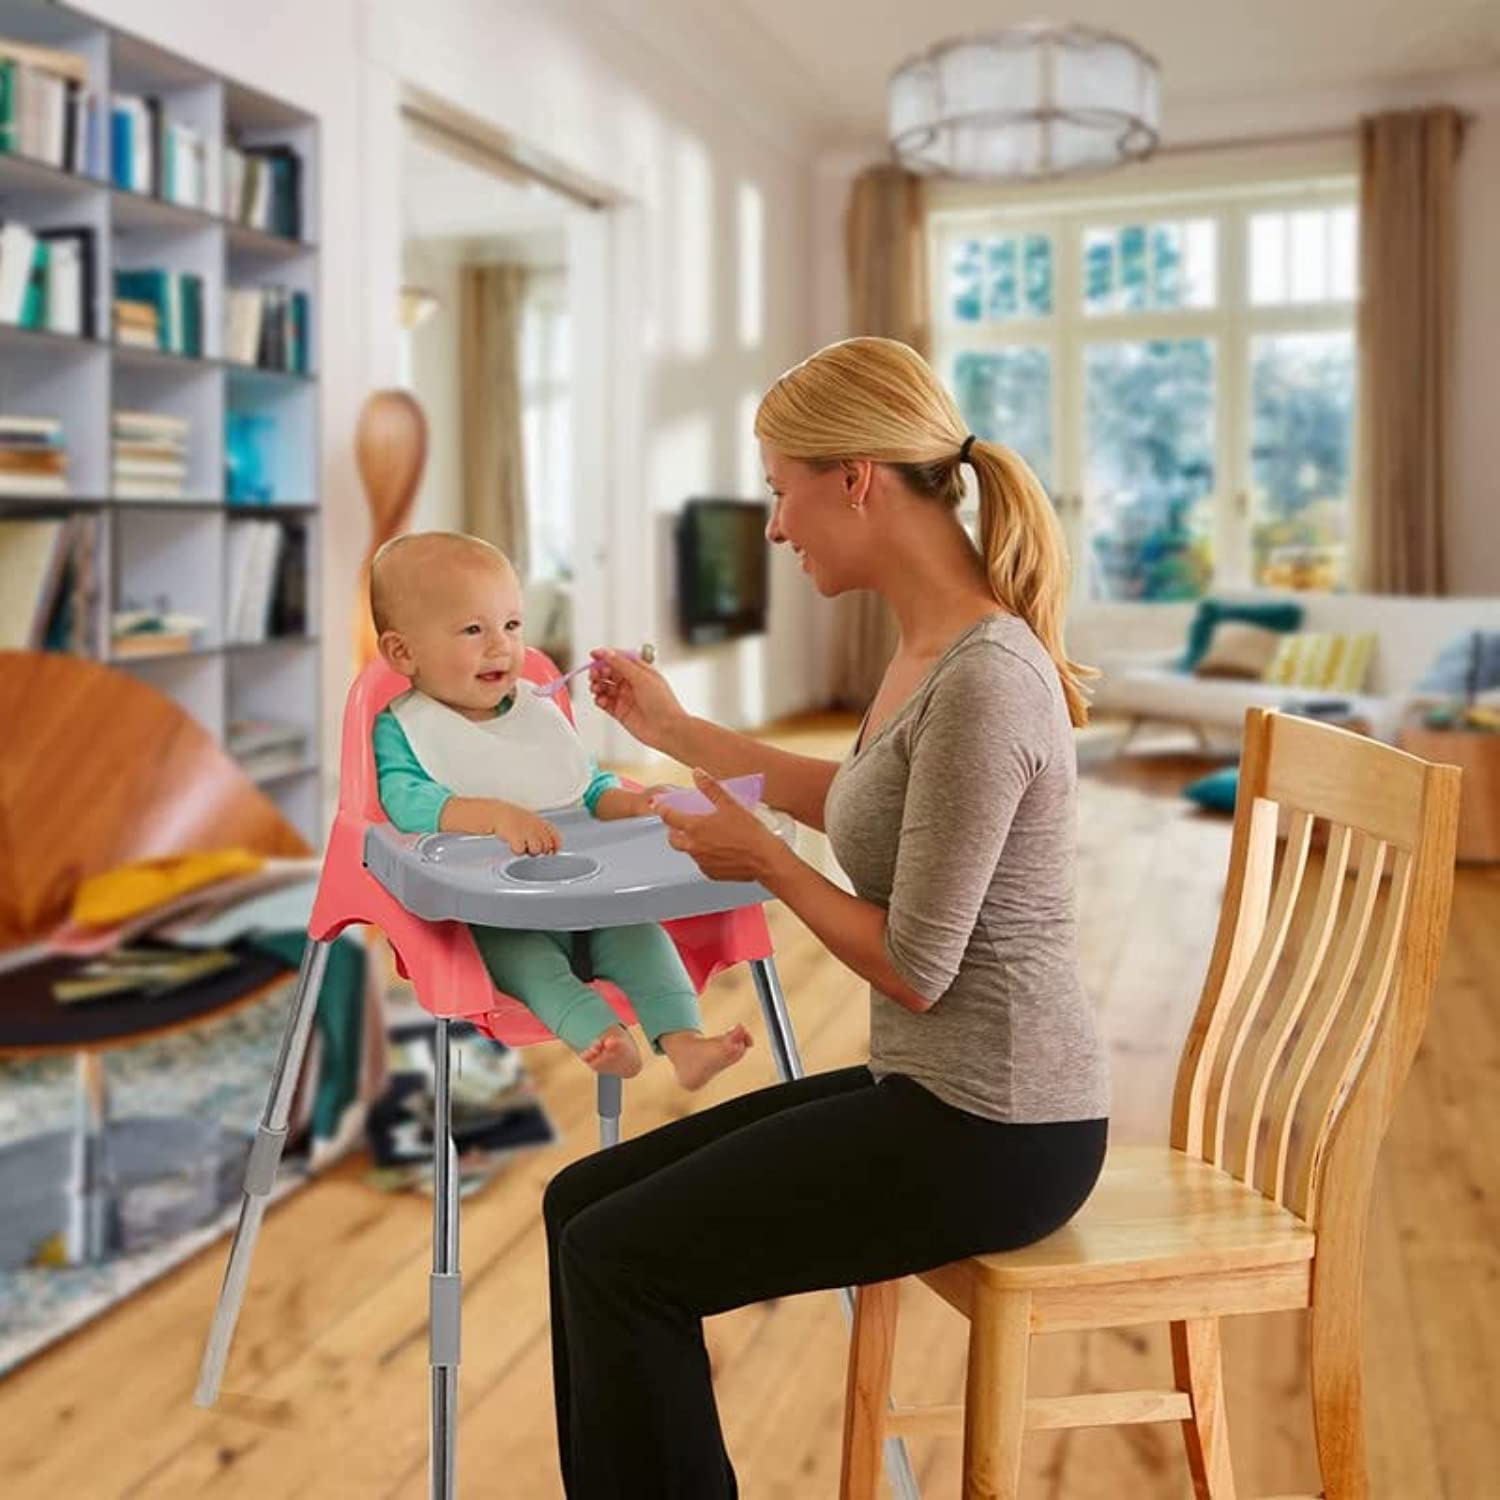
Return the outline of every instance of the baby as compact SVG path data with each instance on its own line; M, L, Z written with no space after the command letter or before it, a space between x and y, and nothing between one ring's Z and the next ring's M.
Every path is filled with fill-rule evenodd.
M652 814L650 793L625 789L614 776L600 773L560 708L521 678L525 656L521 586L505 554L480 539L454 533L434 532L401 536L381 547L372 564L370 590L375 629L383 658L413 685L376 718L373 739L380 800L391 823L403 832L446 831L497 836L518 853L547 854L560 848L559 830L541 814L581 803L598 819L619 819ZM629 997L652 1048L666 1055L684 1087L694 1090L742 1058L752 1039L742 1026L718 1036L704 1037L695 991L672 942L660 926L649 924L595 930L588 934L594 974L616 984ZM576 976L570 963L574 934L477 927L471 929L494 985L521 1000L595 1072L630 1078L642 1069L641 1057L630 1035L601 996Z

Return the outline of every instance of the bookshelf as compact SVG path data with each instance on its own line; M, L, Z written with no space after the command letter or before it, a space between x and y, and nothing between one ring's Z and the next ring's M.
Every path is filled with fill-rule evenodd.
M16 594L18 552L32 559L37 602L30 643L92 656L157 687L193 715L236 757L310 843L320 840L320 442L318 400L318 125L315 118L154 44L49 0L0 0L0 588ZM21 312L4 302L6 249L34 254L44 291ZM3 611L12 635L27 628L24 606ZM46 584L34 563L45 543L55 549Z

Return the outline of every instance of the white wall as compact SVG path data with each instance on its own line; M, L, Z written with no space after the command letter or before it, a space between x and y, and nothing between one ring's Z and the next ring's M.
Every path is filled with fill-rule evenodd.
M368 529L350 447L362 397L397 378L395 300L401 277L399 104L402 86L415 86L458 106L595 183L619 204L604 240L617 269L605 343L613 405L591 455L600 497L593 521L610 599L597 601L600 629L621 645L653 638L689 706L731 723L749 723L810 704L817 674L805 644L817 601L784 558L774 568L770 637L687 654L670 628L669 516L691 494L762 494L748 422L755 398L780 371L808 352L811 148L773 61L733 15L675 0L432 0L269 0L229 26L222 8L192 0L96 0L97 14L319 115L322 125L324 521L327 763L334 766L337 716L348 675L352 582ZM741 326L742 242L760 316ZM746 203L758 202L761 233L753 245L740 232ZM597 747L606 741L597 723L587 730Z
M1164 181L1212 181L1216 171L1242 171L1258 162L1270 170L1306 164L1310 157L1358 170L1354 127L1361 114L1447 101L1474 114L1458 170L1458 329L1456 338L1448 567L1452 594L1500 595L1500 421L1495 420L1495 392L1500 389L1500 161L1500 72L1490 71L1349 90L1226 99L1164 110L1166 146L1264 141L1260 148L1166 154L1144 167L1128 169L1099 180L1102 186L1154 188ZM815 168L814 215L815 338L820 343L847 333L847 288L844 274L843 209L850 181L866 165L884 156L879 142L822 152ZM1343 140L1288 142L1286 136L1348 131ZM1147 629L1148 645L1167 629L1164 619L1160 630ZM1076 194L1089 186L1075 181L1065 191ZM1145 629L1144 622L1131 622L1123 629Z

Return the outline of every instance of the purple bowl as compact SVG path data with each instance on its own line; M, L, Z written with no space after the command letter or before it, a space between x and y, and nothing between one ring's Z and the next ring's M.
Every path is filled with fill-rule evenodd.
M713 805L705 794L693 787L688 787L661 794L656 799L657 803L687 814L703 815L713 812ZM764 787L764 773L753 773L728 779L719 783L739 802L750 809L761 803Z

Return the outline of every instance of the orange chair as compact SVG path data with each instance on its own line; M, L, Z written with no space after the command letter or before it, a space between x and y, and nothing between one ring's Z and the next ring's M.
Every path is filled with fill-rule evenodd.
M295 995L266 1108L248 1160L241 1211L194 1398L201 1407L215 1403L248 1277L253 1249L287 1133L287 1125L330 943L349 925L369 924L382 930L422 1006L438 1019L435 1042L434 1259L430 1301L430 1336L433 1389L432 1494L448 1500L453 1491L461 1280L458 1269L458 1183L451 1129L449 1024L463 1018L510 1047L553 1039L552 1035L520 1001L495 989L465 923L423 920L406 910L365 867L365 840L371 826L387 821L380 804L371 736L375 719L409 683L378 660L362 671L349 692L343 723L339 807L330 833ZM775 968L765 914L759 905L664 922L698 991L721 969L750 962L777 1069L784 1080L801 1076L801 1064ZM598 1081L601 1142L608 1146L618 1139L622 1080L601 1076ZM558 671L544 654L528 649L523 675L535 684L555 680ZM617 987L600 981L594 985L627 1024L636 1017ZM564 694L557 703L572 718L571 704Z

